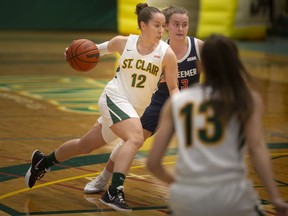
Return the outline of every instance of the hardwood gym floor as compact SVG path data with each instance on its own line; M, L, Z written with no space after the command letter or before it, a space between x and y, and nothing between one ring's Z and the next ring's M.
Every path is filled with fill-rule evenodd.
M98 116L97 100L107 81L113 77L117 56L111 55L102 58L96 68L89 72L83 73L73 71L64 60L63 52L73 39L86 38L92 40L96 43L107 40L116 34L111 33L67 32L2 32L0 34L0 169L0 215L107 215L111 216L124 214L115 211L101 204L98 200L101 195L84 195L83 190L84 185L102 169L113 146L106 146L90 154L77 157L54 167L33 189L26 188L24 184L24 176L30 164L31 154L36 148L47 154L63 142L73 138L80 137L96 120ZM275 180L285 200L288 201L288 96L288 41L280 38L271 38L265 42L261 41L251 42L238 42L242 58L247 68L255 78L265 101L266 111L264 119L265 133L267 144L270 150L275 176ZM136 156L125 184L125 188L127 203L133 207L132 215L164 215L168 212L167 201L167 187L150 175L145 166L145 159L152 140L148 140ZM260 182L255 175L254 171L249 166L249 175L252 179L268 215L276 215ZM175 162L177 150L174 142L165 158L166 165L172 169Z

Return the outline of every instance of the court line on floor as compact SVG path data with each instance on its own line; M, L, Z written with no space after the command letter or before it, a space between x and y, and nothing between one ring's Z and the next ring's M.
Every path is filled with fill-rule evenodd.
M0 200L22 193L36 189L44 187L51 185L52 185L64 182L78 179L93 176L97 175L101 172L93 172L93 173L77 176L72 177L68 178L61 179L49 182L34 186L33 188L25 188L8 193L1 196L0 195ZM132 169L138 169L143 168L146 166L144 165L140 165L138 166L134 166L130 168ZM177 162L164 162L166 163L162 163L165 165L175 164Z
M22 193L36 189L64 182L78 179L83 178L94 176L99 174L101 172L96 172L92 173L78 176L71 177L49 182L34 186L33 188L25 188L9 193L0 196L0 200ZM146 166L144 165L137 165L139 166L134 166L130 168L132 169L138 169L143 168ZM168 162L162 163L165 165L169 165L174 164L177 162L175 161L170 161L172 162ZM272 212L268 211L265 210L266 213L272 215L276 215ZM278 153L280 154L274 153L270 155L276 155L283 154L285 153ZM143 207L137 210L143 210ZM161 209L166 209L162 207L161 207ZM157 208L156 208L153 210L157 210ZM136 210L137 208L133 209ZM285 154L286 156L287 154L287 153ZM144 209L148 210L145 208L144 208ZM45 215L47 213L46 211ZM151 208L153 209L153 207Z
M0 200L4 199L11 196L31 190L39 188L44 187L55 184L60 183L67 181L83 178L88 177L94 176L100 173L101 172L93 172L93 173L77 176L72 177L68 178L61 179L54 181L49 182L38 185L36 185L32 188L25 188L15 191L5 194L0 196ZM278 156L287 156L287 153L272 153L269 155L273 157ZM138 166L134 166L130 168L132 169L138 169L143 168L146 166L144 165L140 165ZM167 162L163 163L164 165L175 164L176 162L174 161L172 162Z

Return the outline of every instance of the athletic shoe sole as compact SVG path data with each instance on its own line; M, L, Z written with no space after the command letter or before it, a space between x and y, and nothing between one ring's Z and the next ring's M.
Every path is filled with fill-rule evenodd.
M117 211L129 213L131 213L132 209L125 209L119 208L119 207L114 205L110 203L105 202L105 201L100 198L99 200L104 204L112 208Z
M31 174L31 165L29 169L26 173L25 178L25 182L26 186L30 188L29 183L30 178Z
M87 194L97 194L106 190L106 188L105 188L101 190L84 190L84 193Z
M34 151L31 156L31 165L27 172L26 171L25 178L25 182L26 186L31 188L29 185L29 183L30 177L32 173L31 172L32 164L32 160L35 153L36 151L37 153L38 149ZM34 186L33 184L32 188Z

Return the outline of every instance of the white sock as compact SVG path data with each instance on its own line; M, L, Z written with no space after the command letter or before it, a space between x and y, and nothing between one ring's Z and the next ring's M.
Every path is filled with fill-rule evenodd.
M100 173L102 174L100 174L102 178L107 180L111 178L113 173L110 172L106 170L106 166L105 169Z

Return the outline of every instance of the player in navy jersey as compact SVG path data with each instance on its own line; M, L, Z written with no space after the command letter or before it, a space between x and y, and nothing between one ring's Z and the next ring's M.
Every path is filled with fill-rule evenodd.
M203 41L193 37L188 37L187 35L189 27L189 16L187 10L181 7L169 6L162 11L165 16L166 22L166 29L168 34L168 38L167 42L175 53L177 58L178 68L178 86L180 90L199 82L200 78L200 69L196 61L200 61L200 51L203 45ZM170 95L168 90L167 83L163 77L160 81L157 89L151 98L151 102L144 112L141 119L145 140L156 132L160 113L162 106ZM97 193L105 190L107 184L112 175L115 160L117 153L121 147L122 143L120 142L113 150L105 168L96 178L86 184L84 188L84 193Z

